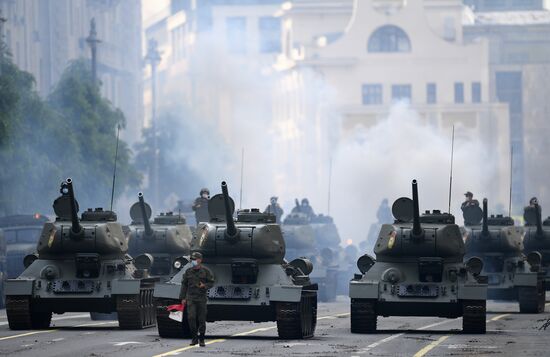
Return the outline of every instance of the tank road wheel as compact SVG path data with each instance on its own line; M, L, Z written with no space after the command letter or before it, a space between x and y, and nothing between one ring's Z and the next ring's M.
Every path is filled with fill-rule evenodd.
M539 277L536 287L518 287L518 296L520 311L520 313L539 313L544 312L545 306L545 293L544 280Z
M463 306L463 332L471 334L486 334L486 301L482 300L463 300L462 304Z
M317 310L317 296L315 292L302 292L301 301L297 303L287 302L279 302L276 306L276 311L277 327L279 338L284 339L303 339L313 337L316 328Z
M187 320L187 313L184 311L183 322L178 322L169 318L169 312L165 309L171 305L177 304L180 302L178 300L168 299L156 299L156 315L158 332L160 337L167 338L187 338L191 337L191 332L190 332Z
M351 333L375 333L377 329L377 321L376 304L376 300L372 299L352 299L351 304L351 314L350 318L351 322Z
M27 296L8 296L6 299L6 312L10 329L15 330L40 329L44 329L50 326L52 314L51 312L44 312L32 311L30 298Z
M142 287L139 294L125 295L117 295L117 308L118 320L120 329L140 329L155 326L155 315L153 301L153 288L148 287L146 288Z

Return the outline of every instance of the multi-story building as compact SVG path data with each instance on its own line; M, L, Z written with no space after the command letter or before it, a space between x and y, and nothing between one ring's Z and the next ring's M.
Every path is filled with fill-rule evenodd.
M86 41L90 31L90 20L95 17L98 39L102 42L98 43L98 77L102 84L102 92L113 104L124 112L128 125L121 135L128 141L134 141L140 138L142 110L142 92L141 88L143 67L141 48L141 5L139 1L125 0L0 0L0 8L6 21L4 27L4 39L15 63L22 69L32 73L36 79L37 88L41 95L47 96L55 85L70 60L81 58L90 58L90 49Z
M464 36L469 43L484 39L488 40L490 48L489 65L489 75L490 79L489 96L491 100L508 103L510 114L510 139L514 149L513 194L513 207L519 213L532 195L538 196L542 204L550 201L550 186L543 173L550 171L550 164L547 159L547 154L550 150L550 124L548 120L550 116L550 104L548 100L548 84L550 80L550 11L542 9L542 1L503 2L499 4L498 11L488 12L469 12L465 17ZM524 11L515 11L519 3L532 3L534 10ZM486 5L481 9L488 9Z

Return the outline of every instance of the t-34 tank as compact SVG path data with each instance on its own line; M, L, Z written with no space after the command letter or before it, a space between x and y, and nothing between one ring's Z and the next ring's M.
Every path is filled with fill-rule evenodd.
M130 208L130 215L132 220L128 253L132 256L136 256L147 253L153 257L153 262L149 272L151 276L158 277L163 281L168 280L178 272L187 261L186 257L189 255L189 247L192 237L191 229L186 224L185 217L171 212L166 213L162 213L154 218L152 225L149 221L152 212L151 208L144 200L143 193L138 193L138 201Z
M209 202L209 211L211 219L210 223L200 223L191 244L191 251L203 253L203 265L213 273L215 280L214 286L208 291L207 320L211 322L224 320L261 322L276 321L279 338L298 339L312 337L315 332L317 308L317 286L310 281L308 275L312 269L312 263L306 259L297 259L289 263L284 260L285 252L285 241L273 214L265 214L256 209L239 211L236 222L233 217L234 207L233 200L229 197L226 184L222 182L222 194L212 197ZM188 264L172 279L166 283L160 283L155 286L155 296L157 308L157 324L160 337L188 337L190 333L185 315L182 323L169 319L166 307L179 302L180 287L183 273L192 265Z
M296 199L296 207L291 214L287 215L283 222L282 229L286 246L286 258L290 260L307 257L313 264L313 270L310 275L312 282L318 284L318 297L320 301L334 301L336 297L338 271L338 267L335 263L336 259L336 255L335 251L327 247L322 247L318 240L333 243L336 237L339 238L336 228L332 222L332 228L327 219L333 220L330 217L324 216L316 223L312 225L314 218L300 211L300 205ZM325 234L320 233L321 227L328 225L330 230Z
M488 278L488 298L499 300L513 300L519 302L520 313L538 313L544 311L545 298L544 281L543 273L539 273L541 265L541 254L535 251L529 253L527 257L523 254L523 228L515 226L512 218L500 215L488 217L487 199L483 199L483 211L477 206L471 206L464 211L465 222L472 222L477 224L467 226L465 246L466 250L465 260L475 256L483 260L482 274Z
M537 252L541 254L542 258L541 266L544 276L545 290L550 290L550 216L543 221L542 220L541 213L541 208L538 204L533 207L526 207L524 211L525 230L525 234L523 242L524 247L524 251L527 256L532 252Z
M479 276L483 266L481 259L472 256L465 265L463 259L465 252L464 244L459 228L454 222L454 216L439 211L427 212L420 217L417 184L415 179L412 183L413 200L404 197L397 199L391 209L396 222L383 225L374 248L376 260L365 254L356 261L361 274L356 274L350 285L351 311L351 331L355 333L371 333L377 330L377 316L431 316L451 318L463 316L463 331L469 333L486 333L486 305L487 283Z
M120 329L138 329L154 325L153 287L154 279L140 279L135 277L145 275L150 266L152 259L148 254L138 257L133 261L127 254L127 241L115 213L99 209L85 211L79 220L78 213L78 204L74 197L72 179L67 179L61 186L61 196L55 200L53 206L57 221L45 223L37 247L37 254L28 255L24 259L25 270L18 278L6 280L6 309L9 327L15 330L37 328L46 328L50 325L52 313L81 312L117 313Z

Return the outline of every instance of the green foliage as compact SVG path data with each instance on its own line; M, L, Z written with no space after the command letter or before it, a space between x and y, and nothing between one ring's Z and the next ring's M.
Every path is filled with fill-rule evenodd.
M52 201L58 194L59 183L66 177L73 177L77 194L82 207L101 206L105 207L109 204L117 125L124 125L124 115L100 95L98 86L91 83L91 73L82 60L70 64L48 100L42 100L36 92L32 75L20 70L7 59L3 64L0 80L0 163L2 167L0 174L0 214L41 212L50 213ZM140 177L130 164L130 151L125 143L120 142L119 154L117 194L121 193L129 185L138 185Z

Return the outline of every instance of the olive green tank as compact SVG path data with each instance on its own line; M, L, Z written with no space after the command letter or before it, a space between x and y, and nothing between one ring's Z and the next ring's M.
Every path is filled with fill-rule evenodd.
M483 262L482 274L488 278L488 299L518 301L520 312L525 313L539 313L544 311L545 296L544 283L544 276L541 272L541 257L539 252L530 252L528 256L523 255L523 228L515 226L512 218L499 215L488 216L487 199L483 199L483 210L478 206L470 206L464 212L465 222L475 223L465 227L465 245L466 249L465 260L475 256L479 257Z
M242 210L238 212L236 221L233 217L234 207L233 200L229 197L226 184L222 182L222 194L212 197L209 202L210 223L200 223L191 243L191 251L203 253L203 265L213 273L215 280L214 286L208 290L208 310L207 321L213 322L226 320L263 322L276 320L279 337L287 339L311 338L315 332L317 307L317 286L311 282L308 275L312 269L312 263L306 259L296 259L288 263L285 259L285 240L274 215L261 213L258 209ZM165 307L178 303L183 273L192 266L188 264L167 283L160 283L155 286L155 296L157 307L157 324L160 337L182 337L190 334L186 316L182 323L170 319Z
M487 288L486 279L480 276L483 264L479 258L473 257L464 265L463 260L465 248L459 227L454 223L454 216L436 210L420 215L417 183L414 179L412 183L413 200L404 197L396 200L392 208L395 223L382 225L374 249L376 260L367 254L358 259L357 265L362 274L356 274L350 283L351 313L351 332L356 333L372 333L377 330L377 316L431 316L453 318L463 316L463 331L470 333L485 333L486 320L486 300Z
M190 228L186 223L185 217L171 212L163 213L155 217L152 223L149 220L152 213L151 207L144 200L143 193L138 193L138 201L130 208L130 216L132 220L130 227L131 231L129 241L128 255L135 256L147 253L153 257L153 262L149 272L151 276L158 277L163 281L168 280L179 271L189 255L192 236Z
M120 329L138 329L154 325L154 309L152 297L154 280L139 277L146 275L152 261L152 256L143 255L133 260L127 255L127 240L115 213L98 208L85 211L78 217L78 204L74 196L72 180L68 179L61 184L61 196L54 201L53 207L57 218L54 222L45 223L36 249L37 253L28 255L24 258L25 271L17 278L6 280L6 311L10 329L46 328L50 325L52 313L78 312L117 313Z
M524 211L525 233L523 244L524 244L524 253L528 255L533 252L537 252L540 253L542 258L541 267L544 274L545 290L550 290L550 216L542 221L542 215L541 208L538 204L534 207L526 207Z

